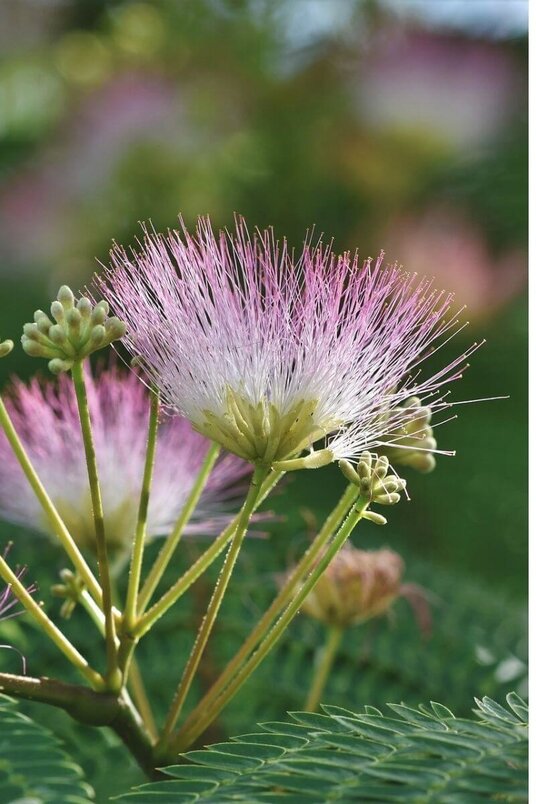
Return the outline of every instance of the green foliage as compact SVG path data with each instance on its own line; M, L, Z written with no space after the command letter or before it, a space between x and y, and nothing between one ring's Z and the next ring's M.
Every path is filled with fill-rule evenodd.
M0 800L4 802L26 802L35 804L86 804L94 799L94 791L82 778L82 771L59 746L58 741L50 731L17 710L16 702L4 696L0 696Z
M515 684L520 691L526 674L525 616L521 606L471 579L403 553L407 568L404 580L420 583L428 592L433 619L432 633L428 638L422 637L407 601L397 601L391 617L377 619L347 631L323 697L326 703L360 708L365 704L381 705L385 700L403 700L413 705L425 698L439 700L449 691L449 704L459 713L469 714L475 689L481 695L503 697ZM304 616L298 616L277 648L258 669L221 717L225 734L247 730L254 721L280 717L281 712L302 708L304 703L315 657L325 638L324 627ZM277 569L285 560L275 555L274 543L250 542L237 573L237 581L224 605L222 624L211 647L210 663L220 668L228 661L275 593ZM178 653L180 646L189 647L192 637L184 635L193 613L180 608L160 625L166 637L154 637L148 656L152 672L161 674L154 691L167 689L170 670L163 659L171 639ZM260 576L257 567L263 567L266 571Z
M501 593L457 571L449 571L402 551L406 566L405 581L418 583L430 591L434 630L428 639L422 637L406 600L397 601L390 618L379 618L347 632L323 697L324 703L361 710L365 704L380 706L387 700L402 700L413 707L423 700L443 700L448 690L448 705L460 715L470 716L474 692L500 699L513 687L524 694L526 667L526 622L523 608ZM275 595L278 573L303 547L298 516L280 524L271 539L248 539L222 609L222 616L203 662L200 675L187 705L191 707L201 692L205 692ZM280 719L283 712L302 709L311 679L315 655L325 638L323 626L303 616L298 616L277 648L256 671L202 741L217 742L250 729L255 722ZM181 673L218 572L216 568L193 587L192 594L179 602L140 645L139 659L157 719L161 722ZM75 755L96 790L98 802L144 780L129 755L108 730L89 729L69 719L65 713L25 702L22 708L54 730L66 745L76 745ZM28 655L28 673L37 675L42 665L50 675L65 678L69 667L59 653L35 630L27 631L31 621L24 617L4 624L12 628L3 638ZM77 610L70 621L61 621L69 636L100 668L103 656L95 650L96 630L84 626L84 614ZM170 570L169 582L192 560L202 545L187 539L179 563ZM355 543L371 547L377 531L371 526L356 534ZM0 657L5 670L20 671L17 655L5 651ZM27 542L25 553L33 546L38 551L40 542ZM48 587L41 572L41 589Z
M527 799L527 707L516 694L508 694L509 710L489 698L477 701L476 719L459 719L445 706L435 703L415 709L403 704L390 704L391 714L385 715L375 707L367 707L361 715L339 707L324 706L324 714L292 713L293 722L262 723L260 731L184 755L192 764L172 766L164 770L172 780L145 785L119 798L126 800L170 802L192 801L223 802L227 801L307 803L333 801L402 801L423 804L440 801L464 804L492 799L521 803Z

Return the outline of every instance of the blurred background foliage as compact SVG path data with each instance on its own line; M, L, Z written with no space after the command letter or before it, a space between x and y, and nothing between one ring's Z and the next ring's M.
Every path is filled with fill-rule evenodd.
M386 697L419 699L459 694L461 706L470 707L472 693L497 694L496 667L508 659L524 663L522 608L526 592L526 239L527 235L526 0L153 0L2 0L0 16L0 336L17 338L22 326L64 281L81 288L107 255L112 239L131 244L139 233L138 221L151 221L158 230L174 226L179 211L191 225L198 214L209 213L216 227L230 225L235 211L244 214L251 225L270 226L298 246L309 228L334 238L337 250L359 248L363 257L385 248L388 260L436 277L437 284L454 292L471 324L444 350L454 354L474 340L488 340L453 396L460 400L507 394L509 399L459 407L459 419L438 430L439 446L457 449L457 458L441 458L433 476L408 478L412 500L389 512L389 526L382 531L365 522L356 535L355 544L398 549L406 561L408 579L422 582L437 596L438 633L421 651L410 651L409 625L378 627L370 651L385 672L355 671L355 658L343 656L331 694L353 692L349 704L382 703ZM271 541L251 540L247 546L233 601L249 600L249 588L259 588L259 572L275 573L294 557L309 523L331 509L343 485L336 469L300 473L273 504L287 519L272 527ZM281 683L281 698L271 698L270 670L287 667L295 654L310 661L317 628L298 621L286 646L288 664L276 658L248 687L252 720L277 716L276 710L303 705L292 690L301 672ZM43 544L1 525L3 537L16 535L15 556L53 577L61 557L46 558ZM15 372L28 377L38 366L20 351L0 365L0 381ZM161 689L169 658L167 650L146 656ZM235 732L247 729L244 702L231 710L225 725ZM34 650L16 622L8 626L27 653ZM441 676L453 653L460 658L456 677ZM244 606L228 626L243 630L249 622ZM49 674L63 672L63 663L50 656ZM265 696L253 704L255 683ZM0 654L0 665L10 665L15 659Z

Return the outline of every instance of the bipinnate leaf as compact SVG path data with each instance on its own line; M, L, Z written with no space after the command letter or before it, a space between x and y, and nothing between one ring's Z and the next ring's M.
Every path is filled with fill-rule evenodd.
M57 739L49 730L36 723L18 710L16 702L6 696L0 695L0 802L23 804L88 804L94 800L94 791L83 779L81 769L61 748Z
M518 695L508 694L506 708L487 697L477 701L477 719L456 718L447 707L435 703L417 708L391 703L389 716L367 706L365 713L355 713L341 707L325 706L323 714L291 713L291 723L262 723L261 731L182 755L190 764L171 766L163 770L171 779L138 787L118 798L158 804L204 801L219 804L230 801L252 804L322 804L326 802L409 802L415 804L470 804L492 800L511 802L527 802L527 706Z

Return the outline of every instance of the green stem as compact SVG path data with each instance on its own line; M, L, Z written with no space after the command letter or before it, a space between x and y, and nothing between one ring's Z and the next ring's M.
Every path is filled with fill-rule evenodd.
M138 511L137 521L131 559L130 570L124 614L124 626L127 631L133 628L137 617L137 604L144 549L147 532L147 518L155 455L157 438L159 406L159 396L154 390L151 395L151 403L144 471Z
M104 517L95 450L82 361L76 361L72 367L72 374L77 401L84 445L92 504L95 529L97 560L102 591L102 606L105 618L105 634L107 661L107 670L106 677L110 690L119 691L121 684L121 673L118 666L118 660L109 563L105 536Z
M350 508L356 502L358 491L354 485L349 484L339 501L328 516L319 532L296 567L290 575L269 607L240 648L193 711L188 720L193 722L204 712L208 709L236 674L240 667L259 643L267 634L275 619L291 601L297 589L306 575L310 572L326 544L340 525Z
M52 528L75 568L86 584L90 592L100 605L102 602L102 591L100 586L49 496L41 482L17 434L4 403L0 397L0 424L21 467Z
M94 623L101 635L104 636L105 632L105 619L102 610L98 607L93 599L86 590L82 590L78 597L78 601Z
M251 517L261 492L262 483L267 477L269 470L262 466L257 466L254 471L251 481L249 490L239 515L237 526L213 593L180 682L170 708L162 733L160 744L164 746L171 733L180 714L214 625L244 538L246 534Z
M329 626L327 633L327 640L318 657L312 682L305 705L305 711L313 712L317 709L336 656L342 637L344 633L344 629L338 626Z
M166 611L176 602L219 556L234 535L238 521L238 515L212 543L209 547L197 560L139 620L133 632L139 637L143 636ZM272 472L263 484L256 504L255 509L262 503L282 477L283 472Z
M94 689L103 690L104 681L101 676L91 668L87 661L65 636L59 628L51 621L42 608L35 600L6 562L0 555L0 576L11 588L15 595L24 607L51 640L91 685Z
M132 655L130 663L130 671L128 683L141 718L146 729L151 738L156 741L158 737L158 730L143 679L139 665L135 657Z
M140 718L147 733L154 743L158 737L158 731L139 665L134 655L134 651L138 640L127 640L120 645L119 658L121 662L121 648L126 649L124 655L125 665L120 664L123 671L123 685L122 696L128 701L128 695L125 686L129 689L132 694ZM104 618L101 612L100 620L94 619L102 635L104 633ZM116 585L112 580L112 593L114 598L118 599L118 593Z
M220 451L220 445L212 443L206 455L193 487L172 531L167 538L143 586L139 596L139 613L143 613L148 605L153 594L179 542L185 528L201 496Z
M210 724L242 685L250 676L278 641L291 621L299 610L303 602L335 555L345 542L365 512L369 503L368 499L358 498L339 530L309 576L258 648L243 665L222 693L208 707L205 700L203 708L196 707L173 740L169 741L169 745L173 750L181 751L190 745Z

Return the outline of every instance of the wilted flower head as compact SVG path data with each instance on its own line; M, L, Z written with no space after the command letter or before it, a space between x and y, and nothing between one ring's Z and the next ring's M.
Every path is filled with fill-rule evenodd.
M94 526L86 465L75 396L70 377L61 374L56 381L43 382L35 378L27 385L16 379L7 394L6 405L31 460L46 486L49 494L76 541L83 548L94 549ZM107 541L111 549L120 550L129 546L134 532L143 473L150 403L148 391L134 372L123 372L115 366L93 377L87 375L88 400L92 421L103 500ZM174 417L164 419L159 431L148 515L148 535L152 537L169 531L182 508L210 445L184 418ZM249 471L249 465L233 456L227 456L216 464L186 532L207 534L219 531L228 518L221 510L241 491L237 486ZM0 515L45 533L49 532L48 523L3 435L0 439Z
M475 347L427 379L421 374L421 361L442 344L459 323L450 311L452 296L435 290L431 281L407 274L397 265L382 267L383 256L360 264L356 255L335 256L328 247L306 242L298 258L268 230L251 237L242 218L237 221L236 234L214 234L207 218L199 220L195 238L184 229L163 235L146 231L142 249L130 255L118 245L112 250L112 266L96 279L96 286L128 327L126 345L141 361L146 373L161 391L166 402L191 421L198 431L249 461L266 465L287 461L285 468L317 467L339 458L355 459L365 450L374 451L385 445L385 416L388 412L390 432L412 421L416 412L402 403L416 394L431 408L445 406L440 390L448 382L461 376L463 361ZM327 447L299 461L300 454L327 436Z
M302 608L303 612L327 624L343 627L359 623L386 612L400 593L402 576L404 571L404 562L398 554L388 549L367 552L346 544L336 555L304 602Z

